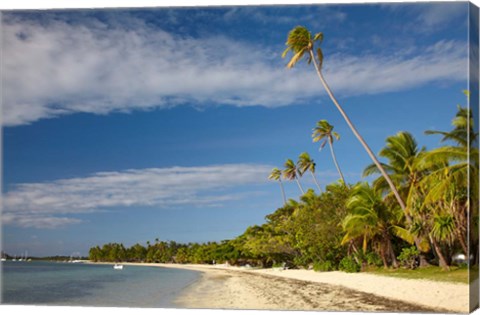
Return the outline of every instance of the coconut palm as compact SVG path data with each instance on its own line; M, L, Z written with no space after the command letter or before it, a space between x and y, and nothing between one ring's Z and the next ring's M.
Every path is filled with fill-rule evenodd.
M314 180L315 183L320 192L322 192L322 190L316 178L315 173L316 164L314 161L307 152L304 152L299 155L299 158L297 164L297 168L300 175L301 175L302 177L305 172L310 171Z
M418 186L422 177L426 173L428 169L422 159L425 152L425 148L419 148L415 138L408 132L400 131L396 135L390 136L386 139L386 145L379 153L380 156L385 158L389 162L381 164L397 187L399 192L403 199L407 201L407 206L411 203L414 196L415 190ZM379 177L374 182L374 187L385 193L390 189L384 177ZM375 164L370 164L364 169L363 176L368 176L374 174L378 174L379 170ZM412 209L408 209L409 214Z
M294 180L296 181L299 188L302 193L302 195L306 193L305 192L298 178L297 173L298 171L295 163L291 159L287 159L284 165L285 169L283 171L283 177L288 180Z
M313 142L318 142L323 141L320 145L320 150L323 149L327 142L328 142L333 160L339 174L341 178L343 183L345 184L345 180L343 175L338 164L335 153L333 147L333 143L334 139L339 140L341 136L337 132L333 131L334 127L325 120L320 120L317 124L312 133Z
M282 172L277 168L273 168L268 178L270 180L274 180L279 182L281 189L284 204L286 204L286 197L283 185L281 178Z
M391 235L392 221L394 221L394 215L388 209L382 199L381 193L371 188L368 184L363 183L356 185L353 189L351 196L347 202L347 206L349 213L342 222L342 226L346 234L342 240L342 244L350 243L356 239L361 239L362 243L363 253L366 254L368 243L371 242L378 250L386 269L388 266L389 259L394 267L398 267L398 263L393 248L391 240Z
M425 221L429 214L422 207L422 203L425 196L421 181L429 170L423 159L425 152L424 148L419 149L416 141L410 133L402 131L386 139L386 146L380 151L379 155L387 159L388 163L382 163L382 167L386 170L398 189L400 194L407 202L407 206L404 212L405 218L407 222L407 230L397 226L395 229L397 235L405 240L414 242L418 250L422 253L420 257L422 266L428 265L424 253L429 251L430 247L428 243L428 229L417 229L413 236L413 226L420 222ZM385 178L382 176L373 181L374 188L384 193L389 192L389 186ZM371 164L364 169L363 175L367 176L379 173L379 170L375 164ZM387 194L385 198L387 202L391 201L394 196Z
M478 223L478 179L479 170L478 151L475 144L478 140L478 135L475 131L474 121L471 110L459 106L455 117L452 121L453 130L447 132L439 131L427 131L426 134L442 134L442 142L451 142L455 144L440 147L427 153L424 160L426 164L442 166L424 178L425 185L429 187L425 200L425 206L436 209L440 209L443 213L441 217L437 215L432 224L434 230L432 230L433 240L437 240L448 244L451 240L443 236L450 233L439 233L448 230L452 223L455 227L453 231L465 254L469 253L468 244L470 240L470 248L478 248L478 235L478 230L471 224L469 237L469 221ZM478 257L478 250L474 253Z
M314 44L317 42L321 43L323 39L323 33L316 33L312 38L312 35L308 29L302 26L298 26L289 32L286 43L287 47L281 56L284 57L291 51L293 56L287 65L288 68L292 68L300 60L306 55L308 64L313 63L317 74L323 86L327 92L330 98L349 126L354 134L363 146L368 154L380 171L382 175L388 183L402 209L405 210L405 204L392 181L379 162L368 145L359 133L345 112L336 99L323 76L321 69L323 64L323 53L320 47L315 50ZM316 52L318 60L314 57Z
M457 109L458 109L455 117L452 121L453 130L448 132L440 131L428 130L424 133L430 135L436 134L443 135L441 142L450 141L456 142L458 146L466 148L473 145L477 141L478 133L475 133L474 124L474 120L471 112L472 111L459 105L458 104ZM464 91L467 97L469 97L469 91Z

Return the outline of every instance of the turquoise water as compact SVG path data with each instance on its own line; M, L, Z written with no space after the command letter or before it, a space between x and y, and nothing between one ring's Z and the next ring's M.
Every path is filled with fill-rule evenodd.
M177 306L172 302L183 289L198 279L199 273L195 271L143 266L125 266L123 270L114 270L111 265L97 265L45 262L14 262L2 262L2 304L39 305L99 306L122 307L157 307L168 308Z

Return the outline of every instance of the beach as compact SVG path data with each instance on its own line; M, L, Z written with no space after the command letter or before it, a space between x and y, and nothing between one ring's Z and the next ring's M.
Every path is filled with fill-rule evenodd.
M324 272L315 272L310 270L250 269L221 265L140 264L169 268L177 268L201 271L202 275L200 279L192 284L176 299L175 304L180 307L189 308L280 310L356 311L409 312L418 312L467 313L469 309L469 288L466 284L410 279L401 279L364 273Z

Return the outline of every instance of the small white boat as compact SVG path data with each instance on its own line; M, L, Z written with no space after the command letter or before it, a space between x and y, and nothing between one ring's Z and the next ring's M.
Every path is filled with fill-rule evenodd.
M113 269L118 270L122 270L123 269L123 265L117 264L116 263L113 267Z

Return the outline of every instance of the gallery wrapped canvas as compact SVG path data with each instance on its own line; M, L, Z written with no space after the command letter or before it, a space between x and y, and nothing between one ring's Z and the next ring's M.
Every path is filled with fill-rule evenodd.
M479 220L479 143L479 9L474 3L460 2L259 5L20 10L1 10L2 162L2 226L1 305L72 306L249 310L468 313L478 308Z

